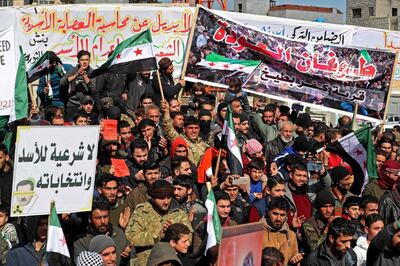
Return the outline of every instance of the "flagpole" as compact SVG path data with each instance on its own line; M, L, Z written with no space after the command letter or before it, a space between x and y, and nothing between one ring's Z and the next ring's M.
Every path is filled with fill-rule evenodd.
M352 120L352 125L351 127L354 132L356 129L357 122L356 122L358 110L359 108L359 104L360 103L356 102L354 108Z
M160 90L160 92L162 100L165 100L163 89L163 87L161 82L160 73L159 75L159 71L157 68L157 75L158 83Z
M222 153L222 148L219 148L219 151L216 165L213 177L214 177L214 180L217 179L220 165Z
M193 16L191 23L191 29L188 40L183 63L181 74L181 78L183 81L186 74L186 71L191 48L194 36L195 28L199 10L199 4L197 4ZM178 101L181 102L181 100L183 93L183 88L182 88L179 93L178 96Z
M29 83L28 88L29 93L32 103L32 107L37 107L36 99L35 98L33 94L33 88L31 83Z

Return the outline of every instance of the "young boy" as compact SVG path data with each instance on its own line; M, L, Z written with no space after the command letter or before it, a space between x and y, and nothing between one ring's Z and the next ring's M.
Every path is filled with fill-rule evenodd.
M361 212L360 211L360 204L361 198L356 196L351 196L346 199L346 200L343 205L343 218L350 220L353 225L356 229L356 232L354 236L354 240L359 239L357 238L363 235L364 235L365 231L364 227L359 220Z
M174 223L169 226L165 232L164 239L163 237L162 242L168 242L173 249L174 249L182 263L182 265L194 265L194 261L188 256L187 257L188 250L190 246L190 242L191 234L189 228L185 225L181 223Z
M264 160L261 158L254 158L250 163L248 166L248 174L250 178L250 203L257 199L261 199L263 196L263 191L266 185L266 181L267 181L265 174L264 176L264 171L265 165Z

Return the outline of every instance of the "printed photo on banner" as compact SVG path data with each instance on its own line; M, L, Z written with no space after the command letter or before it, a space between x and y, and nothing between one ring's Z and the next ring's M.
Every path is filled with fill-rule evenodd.
M56 201L58 213L90 211L95 180L95 172L99 131L99 126L71 127L27 126L18 128L14 164L14 174L11 209L11 217L48 214L50 210L50 201Z
M261 265L261 261L263 245L263 229L264 227L262 221L257 223L252 223L222 228L222 233L219 251L219 257L218 265L223 266L244 266Z
M229 78L233 76L241 78L247 90L267 97L271 95L279 97L283 100L288 99L330 109L332 111L337 110L352 113L356 102L359 106L357 114L376 120L382 120L384 115L388 100L391 81L396 54L388 51L335 46L323 44L318 44L296 41L264 33L228 18L220 16L205 8L200 7L197 18L195 31L192 41L185 79L192 81L198 81L221 87L226 87ZM262 61L262 65L255 63Z

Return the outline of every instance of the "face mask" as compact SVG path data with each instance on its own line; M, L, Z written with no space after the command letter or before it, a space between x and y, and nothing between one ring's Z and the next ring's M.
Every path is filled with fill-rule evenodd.
M210 131L211 125L211 121L204 121L200 120L200 131L203 133L208 133Z

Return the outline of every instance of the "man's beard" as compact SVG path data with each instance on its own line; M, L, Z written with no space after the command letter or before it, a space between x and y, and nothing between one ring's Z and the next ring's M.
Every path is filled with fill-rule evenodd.
M281 135L280 137L283 143L284 142L286 144L287 144L293 140L293 137L287 138L285 138L285 137Z
M178 201L179 204L181 205L185 203L186 201L187 203L188 197L186 194L185 196L181 197Z

